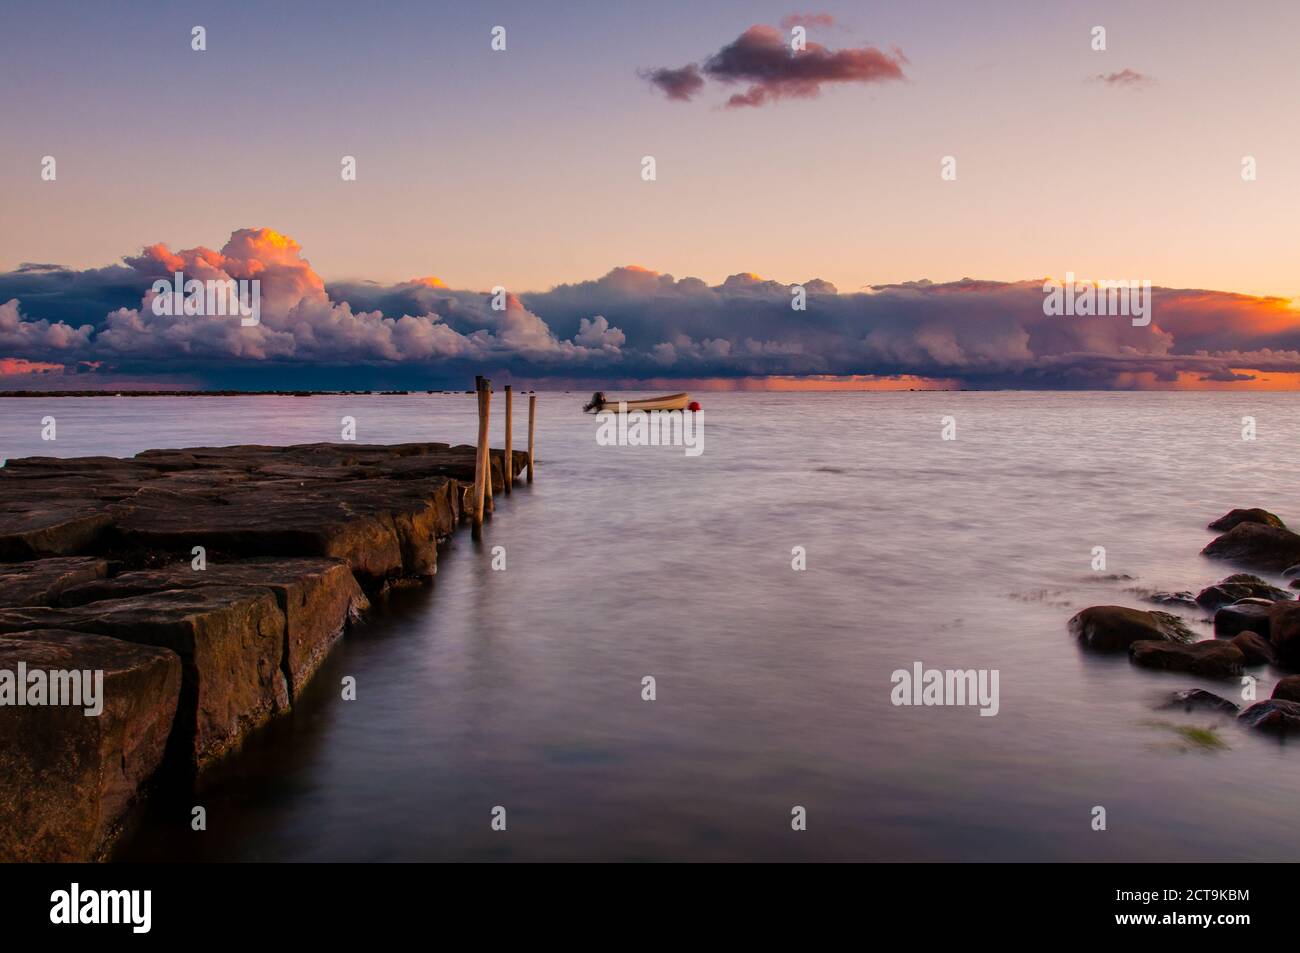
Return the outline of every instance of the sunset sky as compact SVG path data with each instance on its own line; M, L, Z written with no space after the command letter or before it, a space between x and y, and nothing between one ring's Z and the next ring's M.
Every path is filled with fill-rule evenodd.
M602 353L536 358L552 345L507 337L488 315L478 326L505 353L530 352L520 372L585 379L615 372L648 380L683 333L704 350L699 366L660 367L671 375L916 374L969 381L974 356L940 347L867 349L857 361L765 359L767 354L817 351L816 335L762 321L762 335L726 322L634 332L639 316L598 295L586 303L563 293L630 265L721 289L730 276L749 274L784 285L822 279L843 298L908 281L1030 283L1047 275L1145 279L1162 289L1199 289L1279 300L1226 299L1237 317L1164 320L1158 298L1155 329L1174 336L1161 347L1113 341L1120 352L1183 353L1190 333L1208 352L1294 352L1300 345L1292 299L1300 299L1298 4L954 2L790 4L786 2L241 4L8 2L0 35L0 208L0 310L0 360L87 366L98 361L147 376L158 354L99 337L115 308L140 308L154 266L105 272L148 247L222 249L240 229L270 229L296 243L329 300L395 319L425 315L456 328L445 305L390 311L374 290L428 278L470 293L501 285L558 340ZM325 360L317 332L311 352L226 346L201 355L209 384L220 362ZM807 25L811 58L792 65L764 59L763 36L787 38L794 13ZM366 362L485 358L458 341L406 350L355 353ZM973 371L983 381L1018 379L1044 355L1031 343ZM33 285L26 262L88 273L77 295L43 271ZM1233 359L1164 371L1225 377ZM855 341L873 338L847 315L832 322ZM1265 362L1278 375L1300 370L1300 354ZM727 359L710 364L704 342L727 339ZM84 339L32 323L94 327ZM193 25L207 27L207 51L190 50ZM342 156L357 157L357 181L340 179ZM56 157L57 181L41 181L41 158ZM494 25L506 27L507 51L490 50ZM1106 27L1107 51L1089 48L1094 25ZM940 179L942 157L956 157L957 180ZM657 180L642 181L641 158L655 156ZM1256 158L1258 180L1242 181L1243 156ZM1080 382L1121 387L1112 370ZM666 95L686 75L689 98ZM279 329L292 333L291 301ZM758 105L727 105L748 94Z

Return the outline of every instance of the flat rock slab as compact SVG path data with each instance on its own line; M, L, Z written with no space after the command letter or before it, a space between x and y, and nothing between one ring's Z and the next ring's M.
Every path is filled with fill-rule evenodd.
M83 861L93 859L105 844L142 784L162 761L177 708L182 678L181 660L173 651L80 632L53 630L11 632L0 637L0 670L16 671L20 661L30 670L102 671L102 709L98 715L86 716L84 707L57 705L5 707L0 715L0 861Z
M194 546L203 546L210 554L332 557L346 562L358 574L374 580L431 576L436 572L437 542L453 533L460 511L454 481L442 477L407 481L377 479L342 482L326 480L277 480L201 489L144 488L130 500L114 507L114 528L121 547L189 554Z
M456 484L473 482L476 448L438 443L414 443L385 446L340 443L284 447L240 446L147 451L129 459L32 457L9 460L0 471L0 561L26 561L46 557L160 549L171 552L182 547L181 530L186 524L201 529L213 543L236 555L327 556L346 559L357 573L373 579L428 576L434 571L436 541L449 535L460 516L461 492ZM490 456L494 493L503 490L507 463L503 450L492 450ZM513 452L509 464L517 477L526 467L527 453ZM198 539L184 548L208 544Z
M61 629L104 635L131 642L170 649L180 656L183 666L181 697L175 721L178 749L201 769L238 745L244 736L288 706L288 690L284 674L285 618L272 591L262 586L205 586L172 590L66 608L27 608L0 610L0 633L44 629Z
M415 443L384 445L322 443L281 447L250 445L216 448L188 448L181 450L151 450L137 455L132 461L150 466L165 466L175 470L213 468L234 468L255 474L304 476L316 471L317 475L365 477L395 477L440 476L473 483L476 448L471 445L450 446L444 443ZM504 450L491 450L494 491L504 489ZM527 463L527 453L515 450L512 454L515 475L522 473Z
M169 590L213 586L263 587L274 593L286 623L285 668L291 695L296 697L343 634L348 623L370 607L367 599L345 561L320 558L255 558L232 563L209 562L204 570L194 570L190 562L177 563L160 569L131 571L64 590L56 604L67 608Z
M60 594L69 588L103 578L107 575L108 565L106 560L88 557L55 557L41 560L15 563L0 563L0 608L28 606L52 606Z
M73 555L89 551L106 533L112 522L107 506L99 502L56 498L18 500L0 499L0 561L21 561L39 559L43 557Z
M58 787L49 836L34 821L18 819L38 834L0 832L0 859L28 844L30 858L83 858L156 763L153 751L160 731L172 756L202 769L225 755L300 693L355 615L368 607L362 584L379 589L397 581L434 575L438 544L453 533L462 516L463 489L474 481L477 448L436 443L365 446L346 442L285 447L249 446L149 450L130 459L33 457L8 460L0 470L0 633L56 632L82 646L118 639L123 651L163 653L176 666L177 696L156 731L128 718L121 747L137 734L150 757L129 753L116 759L121 778L97 789L75 775L87 765L114 761L108 748L86 749L85 730L69 733L68 745L80 745L75 763L42 740L34 751L65 775L38 784L16 770L25 792ZM494 450L489 455L493 492L503 491L506 473L523 474L528 455ZM159 711L154 694L141 688L140 710ZM206 550L206 570L191 569L193 549ZM0 809L0 824L19 809L13 795Z

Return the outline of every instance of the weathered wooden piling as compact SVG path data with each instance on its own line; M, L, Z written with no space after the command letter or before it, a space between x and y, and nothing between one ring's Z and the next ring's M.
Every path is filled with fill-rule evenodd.
M535 393L530 395L529 402L528 445L527 482L532 484L534 477L535 425L537 398Z
M490 436L485 439L484 464L484 480L485 512L490 515L494 510L494 483L490 442ZM490 435L490 410L491 396L493 392L490 379L484 378L484 413L486 433Z
M512 491L513 476L512 455L512 385L505 385L505 426L503 480L505 493L509 495Z
M478 432L475 471L473 509L473 532L476 538L480 534L483 521L485 500L485 482L490 480L491 476L488 441L488 402L490 391L488 382L479 376L476 380L476 390L478 406Z

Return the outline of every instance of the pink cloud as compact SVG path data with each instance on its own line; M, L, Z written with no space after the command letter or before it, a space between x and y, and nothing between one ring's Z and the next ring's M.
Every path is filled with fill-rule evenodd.
M1129 68L1107 74L1097 74L1089 78L1093 81L1102 82L1109 86L1131 88L1137 89L1154 84L1154 78L1148 75Z
M896 47L887 53L873 46L834 50L816 42L808 42L805 49L794 50L788 35L773 26L755 25L705 60L702 67L691 64L676 70L664 68L642 71L641 75L672 99L683 101L690 99L704 87L704 76L725 85L748 84L746 89L731 96L727 103L729 108L761 105L781 98L815 98L826 84L868 84L903 80L907 57ZM795 15L802 18L830 18L823 14Z

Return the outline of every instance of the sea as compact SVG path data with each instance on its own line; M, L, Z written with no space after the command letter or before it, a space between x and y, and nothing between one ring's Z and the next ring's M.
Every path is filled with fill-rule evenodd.
M1141 669L1124 656L1082 652L1066 627L1073 613L1097 603L1149 608L1151 591L1199 590L1239 568L1198 555L1214 535L1205 525L1233 507L1263 507L1300 526L1300 404L1285 393L698 392L700 450L602 441L583 392L539 392L535 481L500 497L478 543L464 530L444 546L432 585L390 593L335 649L292 712L259 733L193 791L160 790L135 812L113 855L116 860L387 861L485 860L1284 861L1300 856L1300 743L1244 729L1228 717L1161 707L1173 691L1200 686L1243 705L1251 689L1264 700L1282 672L1252 668L1253 684ZM357 443L475 442L477 409L470 394L22 398L0 400L0 457L129 455L149 448L342 441L344 418L354 418ZM997 706L899 704L898 673L929 669L996 673ZM1173 607L1202 638L1213 637L1207 612ZM515 447L524 445L527 400L516 394ZM502 445L501 394L494 400L493 446ZM192 830L193 807L205 807L207 830ZM44 417L57 420L56 440L42 440Z

